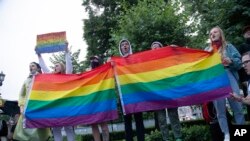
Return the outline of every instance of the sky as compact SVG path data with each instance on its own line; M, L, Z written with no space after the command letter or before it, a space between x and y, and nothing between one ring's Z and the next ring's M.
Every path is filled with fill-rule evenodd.
M29 64L34 61L39 62L34 50L36 43L36 35L54 32L66 31L67 39L69 43L69 47L72 46L72 51L76 51L77 49L81 49L80 60L84 60L86 55L86 50L87 46L83 39L83 22L82 20L87 18L87 13L82 5L82 0L0 0L0 72L2 71L6 75L2 86L0 88L0 92L3 99L10 100L18 100L19 94L21 88L23 83L27 77L29 73ZM42 54L49 66L49 62L48 58L53 54Z

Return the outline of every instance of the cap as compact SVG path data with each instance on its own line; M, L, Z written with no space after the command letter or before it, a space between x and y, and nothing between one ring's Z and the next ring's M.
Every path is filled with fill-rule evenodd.
M97 59L99 60L99 58L96 54L95 56L90 57L90 60Z
M158 44L160 47L164 47L163 46L159 41L155 41L151 44L151 48L154 44Z

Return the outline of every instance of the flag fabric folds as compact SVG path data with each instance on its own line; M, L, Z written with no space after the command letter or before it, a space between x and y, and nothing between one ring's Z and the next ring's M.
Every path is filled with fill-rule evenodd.
M118 118L117 108L114 79L111 63L108 63L90 71L80 74L63 75L51 74L42 74L35 76L32 88L30 92L29 100L26 106L25 111L25 119L26 127L29 128L58 127L56 126L70 126L82 124L90 124L99 123L116 119Z
M124 114L155 110L174 107L198 104L220 98L227 97L231 91L230 83L226 72L221 62L219 53L211 53L206 51L179 47L165 47L155 50L151 50L138 53L129 56L125 58L121 57L111 57L111 63L107 63L93 70L79 74L62 75L54 74L42 74L35 76L29 98L25 110L25 124L27 128L38 128L49 127L82 125L99 123L116 119L118 118L117 105L117 100L115 88L115 78Z
M220 56L218 53L212 53L201 50L183 48L181 47L166 47L158 49L146 51L134 54L126 58L118 57L112 57L112 60L117 64L115 65L118 85L123 108L125 114L168 108L188 105L199 104L208 101L228 96L231 89L227 75L221 63Z

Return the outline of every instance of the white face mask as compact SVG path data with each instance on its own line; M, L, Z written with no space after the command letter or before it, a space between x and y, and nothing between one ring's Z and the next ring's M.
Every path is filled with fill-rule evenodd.
M36 74L37 71L36 70L32 70L31 73L32 75Z

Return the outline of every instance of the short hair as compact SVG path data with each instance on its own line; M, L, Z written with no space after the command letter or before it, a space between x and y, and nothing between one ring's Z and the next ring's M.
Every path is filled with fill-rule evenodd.
M248 55L250 58L250 51L248 51L244 53L243 52L242 57Z
M250 25L248 25L244 27L242 31L243 35L244 34L249 30L250 30Z

